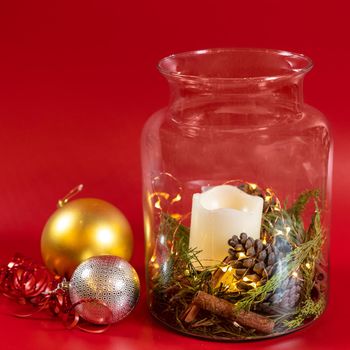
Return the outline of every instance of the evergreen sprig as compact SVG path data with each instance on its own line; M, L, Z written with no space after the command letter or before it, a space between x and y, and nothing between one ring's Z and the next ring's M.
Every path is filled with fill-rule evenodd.
M322 297L315 301L310 298L306 299L300 306L297 313L295 314L293 318L289 320L286 320L282 323L289 329L293 329L298 327L302 325L306 319L317 318L323 313L326 306L326 300L324 296L320 296Z
M287 213L296 221L300 224L302 225L303 222L302 215L307 205L311 199L313 199L317 201L319 197L319 190L315 189L317 190L309 190L302 193L300 195L294 203L288 210L287 208Z

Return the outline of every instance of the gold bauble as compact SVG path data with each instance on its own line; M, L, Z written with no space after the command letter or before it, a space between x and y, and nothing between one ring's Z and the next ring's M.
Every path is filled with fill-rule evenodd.
M69 279L77 266L82 262L93 256L106 255L111 255L118 256L127 260L131 259L133 248L133 240L131 228L126 218L116 207L105 201L99 199L89 198L84 198L62 203L60 202L62 206L55 211L47 222L44 228L41 239L41 251L44 262L49 269L58 275L63 276Z

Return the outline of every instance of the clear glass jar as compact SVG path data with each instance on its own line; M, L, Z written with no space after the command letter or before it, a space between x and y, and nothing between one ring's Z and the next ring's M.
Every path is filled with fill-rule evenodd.
M171 98L169 106L155 113L145 125L142 138L143 189L148 297L151 312L156 318L172 328L186 334L211 339L235 341L271 337L297 330L311 322L322 314L326 306L327 292L329 213L332 161L332 142L326 119L319 111L303 102L303 77L312 67L312 60L302 55L282 51L259 49L213 49L172 55L161 60L158 67L170 84Z

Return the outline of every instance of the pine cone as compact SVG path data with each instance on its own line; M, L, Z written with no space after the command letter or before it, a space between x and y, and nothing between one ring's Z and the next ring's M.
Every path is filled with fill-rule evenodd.
M303 285L303 281L297 277L291 276L284 280L281 285L274 293L270 293L263 303L257 305L256 310L271 314L277 312L282 312L286 313L292 311L297 305L299 301Z
M236 286L239 290L248 290L265 283L268 278L273 274L276 263L278 261L284 256L284 253L279 251L277 246L270 244L265 244L259 239L254 240L253 238L248 237L246 233L241 233L239 237L235 235L227 242L231 247L229 253L232 259L230 264L234 269L236 279L239 280Z
M298 277L292 275L284 280L274 293L269 293L267 297L263 303L257 305L257 310L263 311L267 313L273 313L279 310L285 312L289 312L293 310L297 305L300 299L300 295L303 287L303 280ZM290 244L285 237L281 235L274 236L273 245L282 253L282 258L291 252L292 248ZM284 269L284 267L277 262L274 268L274 273L282 273L279 269Z
M232 260L230 264L234 267L235 276L238 281L236 287L241 291L246 291L263 284L276 273L284 273L279 269L285 269L279 262L291 251L292 247L284 236L275 236L272 243L265 244L259 239L254 240L245 233L241 233L239 237L235 235L228 242L231 247L229 251ZM264 301L256 306L256 310L268 313L272 313L275 309L282 309L286 311L294 309L299 301L303 283L298 277L290 276L284 280L274 293L270 293Z
M280 253L282 253L283 257L289 253L291 252L292 248L291 244L288 241L285 236L281 235L277 235L273 237L272 245L277 248Z

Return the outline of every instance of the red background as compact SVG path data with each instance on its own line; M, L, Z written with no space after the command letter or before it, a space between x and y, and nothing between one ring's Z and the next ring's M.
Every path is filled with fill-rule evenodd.
M0 348L5 349L88 349L98 345L106 349L171 348L214 349L218 347L234 349L347 349L348 315L350 311L348 297L348 261L350 240L348 218L350 189L348 151L350 146L348 97L350 76L349 13L345 1L263 1L206 0L148 1L31 1L1 1L0 9L0 254L4 259L19 251L40 261L39 241L43 226L55 207L57 200L78 183L85 184L84 196L98 197L114 203L126 214L134 230L135 250L132 262L142 278L142 298L135 311L126 319L115 325L105 334L95 335L65 330L59 321L25 320L11 317L11 308L0 302ZM294 334L273 340L240 344L222 344L183 337L164 328L151 318L146 309L143 258L143 234L139 142L142 126L150 114L167 103L167 84L155 69L156 61L170 53L201 48L229 46L268 47L305 53L315 61L315 67L305 80L305 100L325 113L332 124L335 142L331 260L331 291L329 307L325 315L311 327Z

